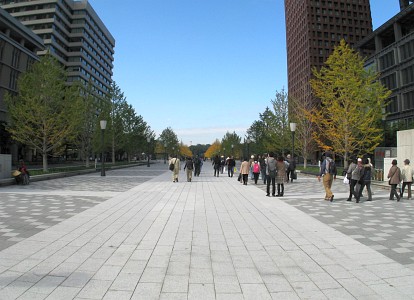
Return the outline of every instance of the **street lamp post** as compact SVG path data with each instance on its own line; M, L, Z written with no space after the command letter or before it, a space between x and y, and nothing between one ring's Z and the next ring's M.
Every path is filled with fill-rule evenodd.
M233 157L234 159L234 146L235 145L231 144L231 153L233 154L231 154Z
M147 167L150 167L150 146L151 138L149 137L147 137L148 148L147 155Z
M102 120L100 121L101 133L101 176L106 176L105 172L104 159L105 161L104 154L104 132L106 128L107 122L106 120Z
M294 140L295 132L297 124L295 123L290 123L290 129L292 133L292 147L291 158L293 162L294 160Z
M225 154L226 148L224 146L223 151L223 155L225 160L226 159L226 155Z
M166 149L167 145L168 144L164 143L164 164L166 164L166 154L167 156Z

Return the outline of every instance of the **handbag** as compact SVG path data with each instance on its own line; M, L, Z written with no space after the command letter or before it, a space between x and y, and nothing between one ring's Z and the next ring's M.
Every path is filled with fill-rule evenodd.
M293 171L291 175L291 179L292 179L296 180L297 179L297 175L296 171Z
M344 177L343 182L344 184L348 185L349 183L349 179L346 177Z
M240 181L241 183L242 178L242 174L240 173L239 172L238 181Z

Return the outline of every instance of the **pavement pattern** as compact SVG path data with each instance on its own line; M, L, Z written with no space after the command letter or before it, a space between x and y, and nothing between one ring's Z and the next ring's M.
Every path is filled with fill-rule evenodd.
M204 165L201 176L187 183L181 171L179 183L173 183L166 166L162 162L149 168L141 167L108 172L104 179L97 174L33 183L29 186L0 187L1 208L1 224L7 233L19 233L15 236L7 235L4 239L23 238L0 251L0 299L304 299L414 299L414 271L412 267L412 255L406 250L400 250L401 262L390 255L398 248L411 250L412 230L408 221L412 216L412 205L408 200L398 203L387 200L387 190L375 189L374 202L349 203L345 201L347 187L336 182L334 187L335 199L333 203L323 201L323 188L314 177L299 176L299 181L286 185L285 198L266 198L262 185L249 184L244 186L228 176L213 177L213 171L209 163ZM390 246L380 250L382 239L390 241ZM23 221L12 223L17 216ZM21 222L26 229L18 229ZM16 199L27 199L22 204ZM33 233L22 234L33 229ZM369 246L367 241L376 242ZM398 242L403 245L391 246Z

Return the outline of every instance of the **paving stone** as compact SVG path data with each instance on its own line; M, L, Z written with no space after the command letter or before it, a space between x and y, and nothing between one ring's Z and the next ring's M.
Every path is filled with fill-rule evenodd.
M314 177L300 176L297 182L286 184L284 198L266 198L261 184L244 186L227 176L213 177L211 166L205 166L200 177L194 178L193 182L172 183L164 164L154 164L150 170L146 167L138 167L127 170L110 171L104 179L97 174L40 183L35 182L29 186L0 188L0 194L8 204L0 203L0 246L6 245L0 252L0 297L6 295L10 299L133 299L373 299L414 299L414 252L414 228L411 224L414 208L411 203L386 201L387 191L374 187L375 202L346 203L347 186L334 184L335 202L322 201L324 191Z

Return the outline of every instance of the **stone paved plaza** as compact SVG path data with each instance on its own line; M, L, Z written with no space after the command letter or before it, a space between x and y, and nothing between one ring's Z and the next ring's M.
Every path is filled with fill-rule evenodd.
M107 172L106 178L95 174L32 183L28 186L0 187L0 299L291 299L414 299L413 240L413 202L404 199L399 203L388 200L388 191L379 187L374 189L374 202L346 203L347 187L338 180L334 185L335 203L325 202L322 185L313 177L301 175L298 181L287 185L284 198L265 197L264 186L251 184L244 186L225 175L215 178L209 162L204 165L201 176L188 183L182 171L179 183L173 183L166 165L161 162L150 167L143 166Z

